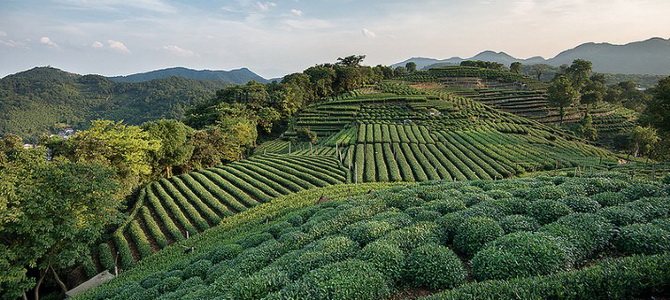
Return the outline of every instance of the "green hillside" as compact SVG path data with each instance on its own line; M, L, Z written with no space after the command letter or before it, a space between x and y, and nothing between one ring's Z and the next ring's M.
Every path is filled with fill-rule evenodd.
M343 183L484 180L497 180L535 171L589 166L601 169L616 164L616 157L609 152L582 142L567 132L557 131L542 124L499 111L465 98L445 98L416 89L386 84L374 89L368 88L349 95L331 99L309 106L296 116L293 125L281 140L267 142L256 148L255 155L243 160L154 182L142 189L128 221L115 232L111 240L100 245L91 261L86 262L92 275L96 270L113 269L113 253L120 253L120 265L127 269L165 247L217 225L224 219L259 204L273 201L279 197L304 190ZM315 132L321 141L315 145L297 141L296 131L305 127Z
M580 177L547 177L494 181L431 182L377 192L357 198L346 196L380 188L378 184L339 185L296 193L225 219L217 228L168 248L140 262L138 266L122 273L119 278L77 299L208 299L216 297L226 299L387 299L394 295L433 295L431 299L558 298L590 298L605 295L618 299L668 293L670 234L668 219L670 212L670 187L659 183L633 182L615 173ZM331 200L312 207L322 195ZM185 253L183 247L195 247L193 253Z
M167 118L183 118L186 108L212 98L217 90L230 84L222 82L202 81L173 77L138 83L116 83L103 76L95 75L80 75L69 73L50 67L42 67L11 75L0 79L0 134L14 133L34 140L53 131L57 124L63 123L79 128L87 125L90 120L98 119L123 120L128 124L136 125L146 121Z

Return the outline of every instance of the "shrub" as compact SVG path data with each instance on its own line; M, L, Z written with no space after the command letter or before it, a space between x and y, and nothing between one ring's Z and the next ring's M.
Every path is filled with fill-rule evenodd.
M426 244L433 243L440 244L443 240L438 225L431 222L421 222L416 224L393 231L389 233L385 236L379 239L380 240L396 245L405 251L407 251Z
M413 281L415 285L435 289L452 288L461 284L465 281L466 272L458 256L450 249L444 246L435 244L427 244L414 249L408 259L407 268L408 275Z
M563 188L559 186L544 186L531 189L525 194L526 199L533 201L543 199L557 200L565 197L568 195L567 191Z
M606 221L604 217L593 214L578 213L563 217L554 223L543 226L538 230L563 239L569 248L569 254L576 260L593 257L606 247L610 242L614 234L614 226Z
M490 243L482 250L477 253L470 262L473 270L474 275L478 280L503 279L550 274L565 268L568 262L569 258L563 246L556 238L544 233L517 232L503 237Z
M393 224L396 229L403 227L408 226L412 224L412 220L410 216L403 212L394 208L377 214L372 217L371 220L389 222L387 223Z
M565 204L561 202L554 200L544 199L533 202L529 206L527 212L528 215L534 218L541 224L546 224L551 223L555 221L561 217L572 213L572 210Z
M488 196L494 199L501 199L512 198L514 197L513 194L507 191L496 189L498 190L490 190L485 193Z
M390 296L391 292L389 285L389 281L376 269L369 263L352 259L327 265L321 268L312 271L304 276L299 280L289 284L280 292L278 298L285 299L349 299L353 300L384 299Z
M438 200L433 200L425 203L421 205L427 209L432 210L444 215L450 213L462 210L466 208L464 201L457 199L442 199Z
M379 221L371 221L367 220L365 221L360 221L356 223L349 225L345 227L342 233L360 244L364 245L375 240L390 231L395 229L393 225L387 222Z
M228 291L227 295L232 299L248 300L264 298L267 294L276 291L278 291L288 283L288 277L287 272L270 267L268 267L258 272L235 281Z
M188 279L196 276L204 279L207 275L208 271L212 265L212 262L208 260L199 260L184 269L182 275L182 279Z
M460 225L458 227L454 236L453 243L454 247L467 256L471 256L478 252L485 244L498 238L504 234L504 231L497 221L489 218L477 217L468 219Z
M252 234L239 241L239 243L244 249L249 248L257 246L268 240L273 239L274 239L273 235L267 232L261 232L263 233L258 233Z
M447 190L440 190L427 193L424 195L423 199L428 202L432 201L447 200L451 200L458 199L462 196L462 192L459 191L454 189L451 189Z
M473 194L471 195L466 196L464 200L467 207L470 207L480 203L493 200L494 199L484 194Z
M164 273L159 272L148 276L143 279L140 284L142 287L148 289L159 285L162 281Z
M602 216L609 222L613 224L619 226L623 226L646 221L645 220L644 216L641 212L634 210L630 209L624 206L612 206L601 209L597 214Z
M435 211L429 210L421 206L422 207L414 207L408 208L405 212L412 218L414 222L429 221L434 221L440 217L442 217L440 213Z
M503 229L506 234L512 233L520 231L535 231L539 226L538 222L533 218L528 216L522 215L510 215L503 218L499 221L500 225Z
M359 245L351 239L343 236L335 236L321 239L310 244L305 247L304 252L298 256L298 258L287 266L288 272L288 276L293 279L298 278L309 271L318 268L327 264L339 261L354 256L359 249Z
M216 264L222 261L228 260L236 257L240 253L245 249L239 244L231 243L233 244L226 244L210 252L208 256L213 264Z
M166 293L174 291L181 285L182 281L182 279L178 277L171 276L162 280L158 288L161 293Z
M291 216L286 219L286 222L290 223L293 226L299 226L303 224L304 222L303 218L300 214L296 214Z
M642 198L638 200L630 202L624 205L627 208L639 212L644 216L645 220L650 220L663 217L666 217L670 215L670 197L649 197L645 198Z
M670 218L660 218L662 219L657 219L652 221L651 224L660 228L667 231L670 231Z
M656 254L670 251L670 232L652 224L634 224L620 228L620 232L615 240L615 244L618 250L626 254Z
M631 201L639 199L645 197L651 197L664 196L667 194L661 186L656 185L652 184L640 183L635 183L625 188L620 191L623 195Z
M401 210L404 210L411 207L418 206L424 203L423 199L413 196L407 196L400 194L391 194L383 198L385 199L387 207L392 207L397 208Z
M274 238L278 238L281 232L288 229L293 228L292 224L286 221L282 221L274 224L264 230L266 232L271 234Z
M393 281L397 282L402 278L405 268L405 254L400 248L395 245L382 241L376 241L367 245L358 253L357 258L366 261L372 265L384 275Z
M591 199L597 201L601 206L605 207L614 206L626 203L628 200L624 194L610 191L607 191L591 196Z
M451 299L626 299L643 298L649 295L667 293L670 280L670 254L661 256L636 256L619 259L606 260L598 265L571 272L563 272L552 275L513 279L504 281L500 280L483 281L464 285L458 288L428 297L426 300Z
M529 200L517 198L507 198L501 199L492 200L480 203L471 208L480 208L489 207L496 210L500 212L501 216L516 214L522 214L526 212L530 204Z
M560 200L562 202L572 209L572 210L576 212L587 213L594 213L598 211L602 206L596 201L584 196L569 196Z

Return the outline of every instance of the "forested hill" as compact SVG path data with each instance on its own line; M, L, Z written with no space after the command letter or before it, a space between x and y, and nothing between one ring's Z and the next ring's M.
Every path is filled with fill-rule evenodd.
M69 124L76 128L86 125L89 120L98 119L123 120L128 124L139 124L146 121L164 118L181 118L186 108L212 98L216 91L232 84L220 81L210 81L171 77L136 83L118 83L99 75L81 75L70 73L51 67L38 67L0 79L0 134L14 133L34 139L53 130L58 123Z
M110 77L110 79L116 82L140 82L169 77L173 76L201 80L205 80L222 81L237 84L245 84L250 81L255 81L261 83L268 83L269 81L246 68L243 68L229 71L211 70L196 70L180 67L174 67L176 68L171 68L124 76Z

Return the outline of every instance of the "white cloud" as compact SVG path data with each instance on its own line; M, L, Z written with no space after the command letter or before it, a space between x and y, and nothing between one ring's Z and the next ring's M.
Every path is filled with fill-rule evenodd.
M166 45L161 48L170 52L175 55L183 57L197 57L200 55L190 50L186 49L173 45Z
M0 31L0 37L6 37L7 35L7 33L3 31Z
M96 41L92 43L91 46L92 47L96 49L100 49L104 47L104 44L102 42Z
M291 9L291 13L297 16L303 16L304 12L303 14L303 11L296 9Z
M365 37L370 38L375 38L377 37L376 33L365 28L363 28L362 31L362 33Z
M281 22L287 27L283 29L301 29L310 30L330 28L334 26L331 22L325 20L317 19L286 19Z
M49 37L41 37L39 40L41 44L43 44L52 47L58 47L58 45L52 41Z
M122 42L113 40L108 40L107 43L108 47L113 50L124 53L130 53L130 51Z
M263 12L267 12L270 8L278 6L277 5L277 4L273 2L257 2L256 5L260 11L261 10Z

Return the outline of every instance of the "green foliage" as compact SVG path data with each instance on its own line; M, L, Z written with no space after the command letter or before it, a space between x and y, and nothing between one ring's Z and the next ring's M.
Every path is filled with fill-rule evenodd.
M670 257L663 255L661 256L636 256L619 259L606 260L595 266L589 267L578 271L559 273L553 275L514 279L505 281L501 280L486 281L473 283L426 298L428 300L455 299L598 299L602 298L623 299L642 297L649 294L667 292L669 288L667 283L670 278Z
M569 214L573 212L571 208L565 204L561 202L555 200L543 199L531 203L528 208L527 213L530 216L534 218L541 224L546 224L551 223L555 221L561 217Z
M547 99L550 105L559 108L560 114L560 122L562 125L563 118L565 115L565 108L573 105L577 103L579 99L579 91L575 89L571 81L566 76L560 76L550 84L548 88L548 94Z
M373 299L382 299L390 296L391 292L388 281L372 264L358 260L348 260L340 262L334 263L315 270L307 274L299 280L289 284L280 292L281 298L288 299L358 299L362 300Z
M460 259L452 250L444 246L435 244L426 244L413 250L408 258L407 265L407 272L408 276L416 286L421 286L433 289L451 289L463 283L467 274Z
M600 203L590 198L583 196L570 196L562 199L561 198L561 202L565 203L569 207L575 212L582 213L594 213L598 211L601 207Z
M604 217L594 214L576 213L561 218L556 222L543 226L538 230L563 239L566 243L570 256L575 260L580 260L597 256L611 241L614 235L614 226L606 221Z
M142 124L142 129L147 132L152 139L159 140L161 145L159 149L149 152L155 169L159 172L165 169L166 177L171 177L171 169L175 166L184 164L192 157L194 146L189 143L190 136L192 135L193 129L178 121L174 120L161 119L161 120L149 122Z
M405 271L406 258L404 252L396 245L383 241L376 241L367 245L357 254L356 258L360 259L369 263L385 276L395 282L400 281Z
M564 269L569 265L569 257L560 241L556 238L544 233L517 232L505 236L490 243L473 257L471 263L474 275L478 280L503 279L551 274Z
M392 224L387 222L379 221L374 221L364 220L350 225L344 228L343 233L350 238L355 241L362 245L367 244L379 238L396 227Z
M621 227L615 240L614 243L617 249L625 254L661 254L670 251L670 232L658 226L650 224L634 224L622 227Z
M515 214L503 217L499 222L505 233L508 234L521 231L535 231L539 226L538 222L533 218L528 216Z
M435 244L439 244L444 240L437 224L430 222L422 222L406 227L404 227L389 233L378 240L383 241L396 245L405 251L409 251L422 245L434 243Z
M453 242L454 247L459 251L469 257L475 255L478 251L482 249L485 244L498 238L504 234L504 231L497 221L489 218L477 217L473 217L466 220L457 227L454 237Z

